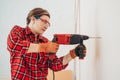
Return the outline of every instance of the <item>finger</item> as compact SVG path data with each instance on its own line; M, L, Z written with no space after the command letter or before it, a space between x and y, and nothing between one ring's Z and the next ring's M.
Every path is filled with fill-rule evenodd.
M85 49L83 53L84 55L85 57L86 55L86 51Z
M86 50L84 50L83 53L86 53Z
M54 54L58 51L55 50L53 50L52 53Z
M59 44L55 43L52 43L52 45L59 47Z
M58 50L54 50L54 53L57 53Z
M58 48L55 49L58 50Z
M86 53L84 53L84 56L86 56Z
M59 46L59 44L55 43L58 48Z

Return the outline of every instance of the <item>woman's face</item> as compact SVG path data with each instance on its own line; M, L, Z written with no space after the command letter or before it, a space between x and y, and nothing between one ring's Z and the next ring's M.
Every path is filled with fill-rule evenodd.
M44 15L39 18L41 19L34 19L34 23L33 27L35 32L39 34L43 34L48 28L50 25L50 18L48 16Z

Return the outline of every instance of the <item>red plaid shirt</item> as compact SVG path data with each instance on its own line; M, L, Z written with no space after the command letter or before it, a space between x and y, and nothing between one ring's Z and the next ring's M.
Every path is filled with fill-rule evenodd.
M28 49L30 45L30 43L45 43L49 40L44 37L40 35L36 36L32 33L29 27L23 28L22 28L18 26L14 26L12 30L11 30L9 35L8 36L7 44L7 48L10 53L11 72L11 74L12 80L47 80L47 78L46 78L48 74L48 68L49 68L55 71L59 71L66 68L68 64L64 65L62 64L63 60L63 57L57 58L57 55L55 59L51 60L50 60L48 55L45 53L27 53L26 55L26 52Z

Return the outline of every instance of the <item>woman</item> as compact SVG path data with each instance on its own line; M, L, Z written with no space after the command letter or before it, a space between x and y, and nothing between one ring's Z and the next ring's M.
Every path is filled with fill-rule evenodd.
M62 70L66 68L69 62L77 56L77 54L75 50L77 48L82 49L79 47L77 47L69 52L68 54L59 58L56 55L53 60L52 58L51 60L50 55L48 55L49 52L56 53L59 47L60 46L56 43L49 41L47 41L49 40L41 35L47 30L50 25L50 15L47 10L45 10L41 8L33 8L29 13L26 19L27 25L26 29L19 26L15 25L10 32L8 36L7 44L7 48L10 54L11 72L11 74L12 80L47 80L48 70L48 68L52 69L54 71L58 71ZM85 54L85 47L83 53Z

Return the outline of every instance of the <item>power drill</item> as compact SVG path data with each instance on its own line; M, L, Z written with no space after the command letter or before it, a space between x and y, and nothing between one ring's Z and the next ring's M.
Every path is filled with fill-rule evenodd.
M53 38L52 42L55 42L59 44L67 45L71 45L76 44L83 45L84 47L83 40L86 40L90 38L102 38L100 37L90 37L86 35L72 34L54 34L54 38ZM52 56L51 53L49 53L51 56L50 55L50 59L54 59L56 55L57 54L53 54L52 52ZM83 56L79 56L79 59L83 59L85 57ZM81 52L79 52L79 54L84 54ZM53 70L53 74L54 76L54 72Z
M89 39L89 37L85 35L73 34L54 34L54 38L53 38L52 42L55 42L59 44L67 45L71 45L76 44L83 45L84 47L83 40L85 40ZM79 52L79 54L81 54L79 57L79 59L83 59L84 57L85 56L80 56L84 53ZM54 54L50 57L54 57L55 54L51 53L49 53L49 55Z
M83 40L86 40L90 38L86 35L72 34L54 34L54 38L53 38L52 42L55 42L59 44L68 45L78 44L83 45Z

